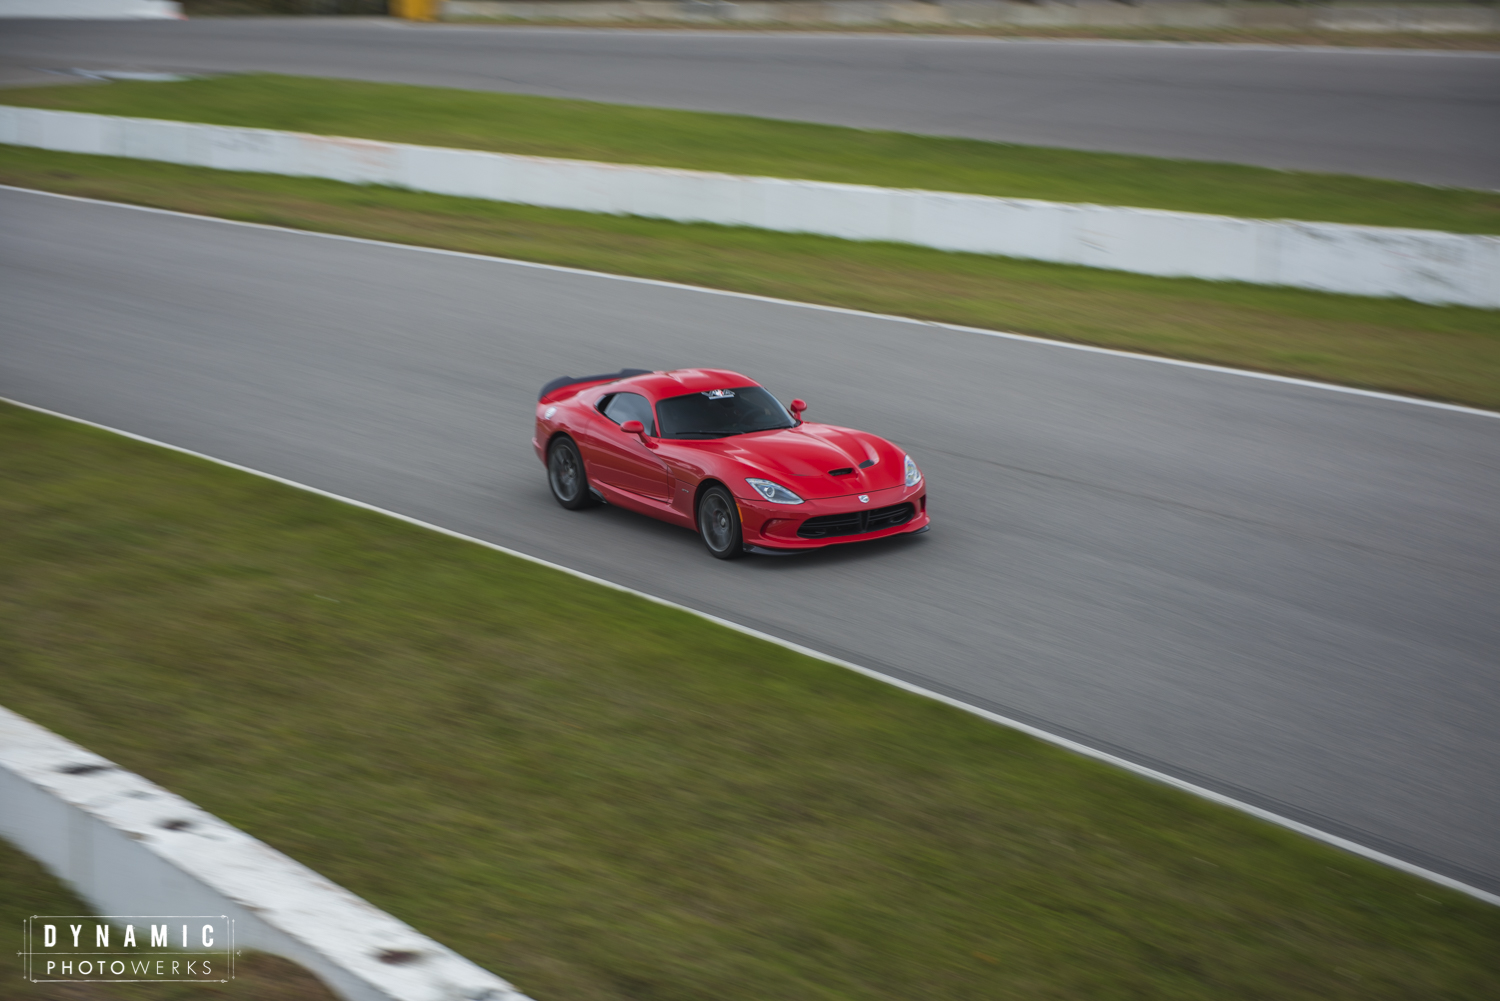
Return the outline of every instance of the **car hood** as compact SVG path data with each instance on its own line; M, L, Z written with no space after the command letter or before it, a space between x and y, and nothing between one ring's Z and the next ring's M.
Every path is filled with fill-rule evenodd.
M904 485L903 452L880 437L853 429L804 422L796 428L748 434L714 441L714 450L744 467L744 476L758 476L779 482L806 499L821 499ZM831 470L853 468L853 474L831 476ZM874 465L861 470L860 464L874 459Z

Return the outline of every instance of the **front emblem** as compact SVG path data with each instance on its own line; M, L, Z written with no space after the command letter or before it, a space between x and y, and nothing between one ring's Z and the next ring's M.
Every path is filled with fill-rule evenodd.
M869 495L865 494L861 494L858 499L862 503L869 503Z

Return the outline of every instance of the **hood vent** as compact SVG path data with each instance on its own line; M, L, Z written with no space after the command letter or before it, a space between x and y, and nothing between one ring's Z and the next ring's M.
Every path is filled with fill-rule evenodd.
M854 473L854 467L845 467L838 469L830 470L829 475L836 477L850 475Z

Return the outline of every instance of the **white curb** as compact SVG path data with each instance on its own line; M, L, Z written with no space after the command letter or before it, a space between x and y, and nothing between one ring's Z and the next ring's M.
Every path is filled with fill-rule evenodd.
M234 921L235 945L286 957L316 974L345 1001L530 1001L511 985L299 863L178 796L0 706L0 835L45 865L102 914L223 914Z

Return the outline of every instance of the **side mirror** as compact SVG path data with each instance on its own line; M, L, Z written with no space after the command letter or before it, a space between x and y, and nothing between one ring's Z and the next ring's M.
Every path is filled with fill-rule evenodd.
M803 413L807 408L806 402L800 399L794 399L791 403L789 408L796 419L800 421Z
M644 426L642 422L638 420L629 420L620 425L620 430L625 433L630 434L644 434Z

